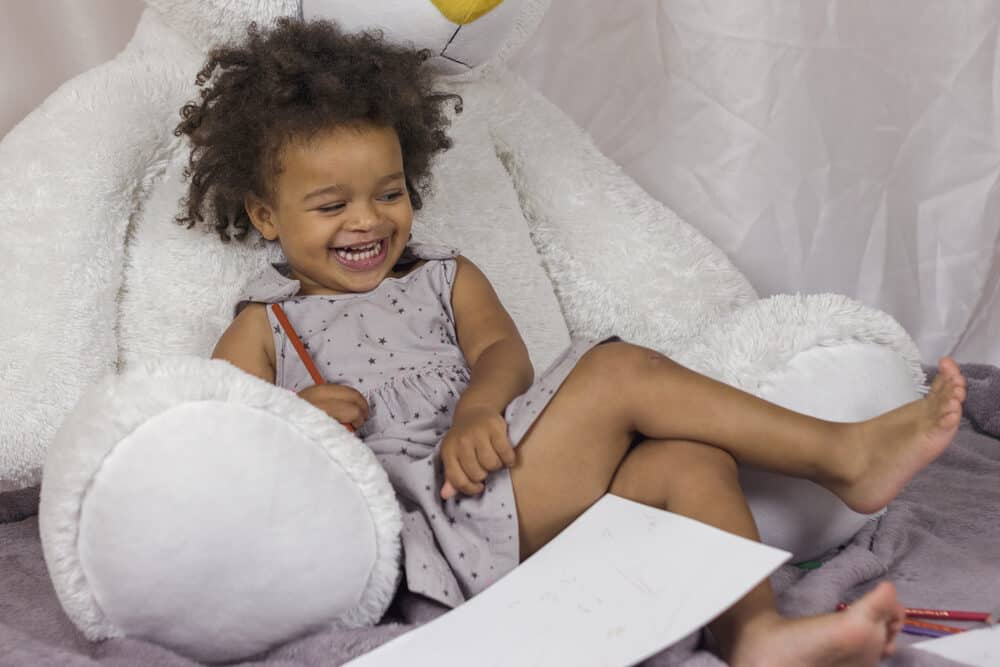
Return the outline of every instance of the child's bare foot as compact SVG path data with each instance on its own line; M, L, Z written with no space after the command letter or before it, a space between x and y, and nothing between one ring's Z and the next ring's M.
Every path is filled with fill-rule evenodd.
M842 612L797 619L787 619L774 614L752 621L742 630L728 657L729 663L734 667L829 667L840 666L861 667L876 664L895 650L895 638L902 626L905 611L897 600L893 584L883 583Z
M886 506L913 476L941 454L951 442L958 427L966 394L965 380L953 358L946 357L941 359L939 371L927 396L870 420L847 426L852 434L845 443L850 450L839 457L838 465L845 465L843 478L823 484L843 499L848 506L861 513L874 512Z

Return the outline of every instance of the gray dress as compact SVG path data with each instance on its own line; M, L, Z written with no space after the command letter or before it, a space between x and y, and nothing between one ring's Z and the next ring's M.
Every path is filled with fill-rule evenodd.
M509 472L505 468L490 474L479 497L458 496L445 502L438 494L444 480L438 446L450 426L454 407L470 379L470 371L457 342L451 295L457 265L453 248L411 243L397 267L428 260L400 278L389 277L368 293L298 296L300 282L287 277L287 265L272 265L249 283L236 307L237 313L248 302L280 304L326 382L351 386L367 398L371 415L357 434L375 453L394 486L403 514L402 540L407 588L452 607L481 591L514 568L519 562L518 520ZM516 446L582 355L597 343L590 340L573 342L524 394L511 401L505 412L510 440ZM315 383L271 311L267 308L276 354L276 384L296 392Z

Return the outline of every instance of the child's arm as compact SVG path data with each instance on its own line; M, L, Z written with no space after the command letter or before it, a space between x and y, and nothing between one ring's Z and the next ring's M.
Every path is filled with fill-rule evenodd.
M220 338L212 354L212 358L226 360L246 372L273 384L275 380L275 351L265 304L253 303L245 307ZM341 423L353 425L356 429L361 427L368 416L368 404L364 397L353 388L334 384L322 384L308 387L298 392L299 396L322 410Z
M525 391L533 381L533 371L526 347L513 321L500 302L489 282L479 269L467 259L460 256L451 298L459 345L471 370L471 382L458 401L451 427L442 444L441 453L447 481L441 495L447 499L459 491L471 495L483 491L483 482L489 472L514 463L515 455L507 434L507 426L502 413L511 400Z
M211 355L212 359L222 359L228 361L242 370L274 384L275 380L274 343L270 333L270 326L266 312L266 305L259 303L252 303L247 305L233 321L221 337Z

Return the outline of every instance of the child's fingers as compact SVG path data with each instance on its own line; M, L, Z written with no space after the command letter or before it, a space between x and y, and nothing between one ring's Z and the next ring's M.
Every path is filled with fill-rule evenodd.
M364 419L367 419L369 412L369 406L365 397L354 388L343 385L326 385L335 388L334 396L339 400L345 401L357 406L360 410Z
M327 411L330 416L343 423L349 423L357 429L361 427L367 419L367 411L364 406L359 406L356 402L347 400L330 401Z
M508 467L513 466L516 462L516 454L507 432L505 422L503 428L491 438L491 443L493 450L498 458L502 461L503 465Z
M454 496L458 493L457 491L451 483L451 482L446 480L443 485L441 489L441 497L446 500Z
M328 384L314 385L298 392L300 397L322 409L335 419L342 422L349 423L358 428L369 418L369 405L364 396L354 389L343 385Z
M461 443L456 454L460 465L468 479L475 483L482 482L488 474L487 470L481 465L477 456L477 446L473 443ZM465 490L458 487L461 490Z
M480 466L490 473L503 467L503 463L496 452L491 440L484 439L477 444L476 451L476 456Z
M452 488L457 491L467 495L475 495L482 491L483 486L470 480L456 458L452 458L445 461L445 475L447 482L451 484ZM445 487L442 487L442 497L446 499L450 497L444 495Z

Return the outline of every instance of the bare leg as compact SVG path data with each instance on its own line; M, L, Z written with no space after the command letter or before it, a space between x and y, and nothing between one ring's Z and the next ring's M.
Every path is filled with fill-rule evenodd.
M818 482L840 496L853 510L870 513L886 505L910 478L943 451L957 430L966 384L953 360L942 359L941 370L928 396L870 421L848 424L825 421L790 411L694 372L653 351L625 344L609 344L593 350L584 361L603 368L603 379L614 388L607 400L616 401L619 418L626 420L625 429L651 438L691 440L717 446L745 464Z
M518 461L510 470L517 504L522 560L539 549L614 485L616 491L752 538L758 536L729 463L721 465L719 451L725 452L725 458L816 481L831 489L856 511L871 511L885 505L918 470L940 454L955 433L965 392L964 380L953 361L945 359L929 396L873 420L856 424L836 424L794 413L693 372L652 351L625 344L608 344L594 349L582 359L518 447ZM899 608L891 585L882 585L842 614L790 621L777 615L771 590L764 584L750 593L712 626L734 661L744 664L802 664L801 654L775 658L780 651L769 640L779 636L786 647L813 647L808 664L868 664L892 648L892 638L899 626ZM701 453L685 463L684 475L700 465L719 479L710 498L699 495L687 484L666 478L679 465L633 458L654 448L645 444L628 453L636 433L661 441L684 440L686 449L701 448ZM642 469L647 476L639 483L633 469Z
M886 505L912 476L943 451L957 428L966 385L953 360L944 359L929 396L869 421L851 424L828 422L790 411L694 372L651 350L620 342L598 346L584 356L518 447L518 462L511 470L522 528L522 554L526 556L544 544L608 490L615 472L637 433L651 439L696 441L717 446L742 463L815 481L839 495L847 505L859 512L872 512Z
M731 665L873 665L894 650L894 639L902 623L903 611L891 589L884 589L859 601L863 611L855 615L835 614L792 620L779 616L770 584L765 580L713 622L709 627L724 657ZM760 540L754 522L738 483L736 463L731 456L717 448L693 442L649 440L632 449L615 474L610 491L616 495L683 515L752 540Z

